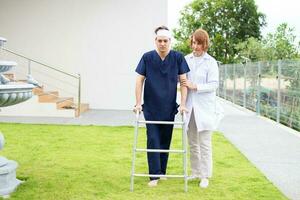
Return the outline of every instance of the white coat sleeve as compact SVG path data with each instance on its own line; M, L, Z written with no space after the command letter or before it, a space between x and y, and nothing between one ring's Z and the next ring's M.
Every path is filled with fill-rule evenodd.
M217 63L215 60L211 60L213 61L210 61L209 70L206 75L206 83L204 84L197 84L197 93L201 93L212 92L216 91L217 87L218 89L219 81L219 71Z

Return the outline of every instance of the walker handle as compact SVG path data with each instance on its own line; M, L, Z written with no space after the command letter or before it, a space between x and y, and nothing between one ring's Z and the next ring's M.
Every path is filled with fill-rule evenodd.
M136 116L136 120L138 121L139 119L140 111L138 109L136 113L135 112Z
M182 121L185 122L186 120L186 112L184 111L181 113L182 117Z

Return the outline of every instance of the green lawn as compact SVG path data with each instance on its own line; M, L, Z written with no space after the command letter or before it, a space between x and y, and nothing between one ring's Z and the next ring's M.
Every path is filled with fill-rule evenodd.
M133 134L133 127L68 126L40 125L7 124L0 122L0 129L6 140L6 145L0 154L10 159L18 161L20 165L17 171L18 178L25 181L10 198L31 200L38 199L46 200L51 199L55 200L84 199L127 199L131 200L139 199L143 200L152 199L163 200L172 199L231 199L247 199L251 200L258 199L268 199L273 200L286 199L254 166L219 133L213 135L214 174L208 189L199 189L197 180L189 182L189 190L186 194L183 190L183 180L177 179L171 179L159 182L159 186L155 188L147 188L148 179L144 177L135 177L135 192L129 192ZM170 154L168 174L182 173L182 154ZM147 173L146 157L144 153L138 153L137 171L141 173ZM172 148L179 148L181 143L180 130L176 130L173 137ZM141 129L139 147L145 147L145 129Z

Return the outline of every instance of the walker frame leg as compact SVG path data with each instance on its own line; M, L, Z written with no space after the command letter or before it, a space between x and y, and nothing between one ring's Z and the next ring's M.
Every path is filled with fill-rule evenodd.
M178 122L154 121L139 121L139 113L136 113L136 119L134 131L133 153L132 163L131 174L130 192L134 190L134 176L153 177L167 177L174 178L179 177L184 179L184 191L186 192L188 191L187 170L187 135L185 127L185 113L182 114L182 122ZM140 123L147 124L181 124L182 126L182 150L169 150L155 149L158 152L178 153L182 153L183 155L183 175L161 175L141 174L136 174L135 171L135 167L136 153L139 152L157 152L152 149L137 149L138 131L139 125Z
M132 168L131 171L131 179L130 190L133 191L134 189L134 180L135 168L136 152L137 146L138 130L139 123L138 122L139 117L139 113L136 114L136 119L137 119L135 123L134 137L133 150Z

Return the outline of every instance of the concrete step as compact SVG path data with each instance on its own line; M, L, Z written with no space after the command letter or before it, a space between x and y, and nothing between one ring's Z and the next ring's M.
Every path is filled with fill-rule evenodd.
M57 109L63 109L70 108L74 107L74 98L72 97L65 97L61 98L57 98L55 102L56 104Z
M59 95L58 91L47 91L49 92L45 92L38 94L40 104L41 103L49 103L51 102L56 103L57 100Z
M76 117L81 116L79 115L89 110L89 104L83 103L80 105L80 114L78 108L77 107L77 103L76 106L75 115Z
M36 87L32 90L34 95L38 95L44 93L44 87L42 86L43 87L38 88L40 87Z

